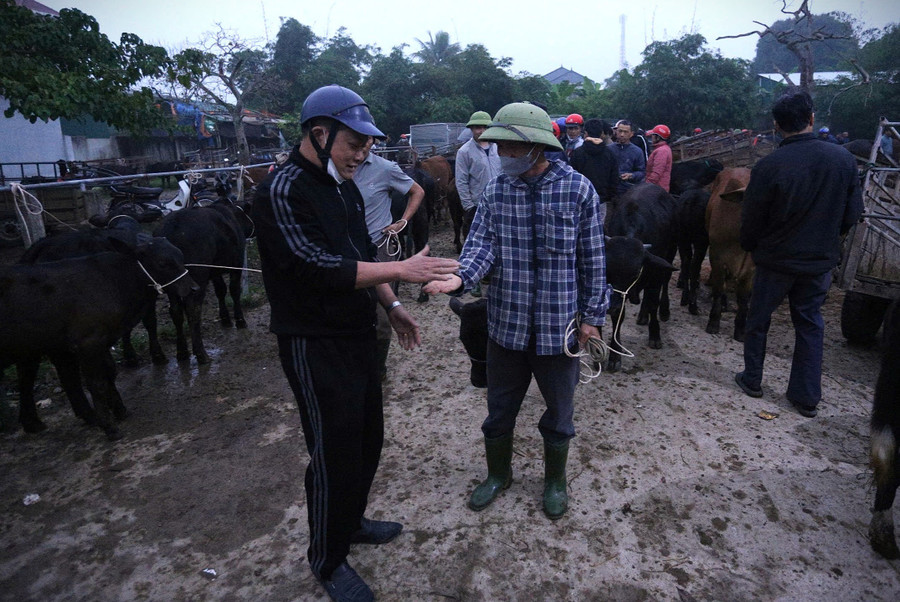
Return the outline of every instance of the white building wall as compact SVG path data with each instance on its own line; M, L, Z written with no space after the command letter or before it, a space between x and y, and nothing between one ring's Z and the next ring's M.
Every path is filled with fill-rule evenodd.
M17 113L8 118L1 113L10 107L7 99L0 97L0 163L23 162L54 162L60 159L71 160L75 158L67 154L59 120L45 122L38 120L33 124Z

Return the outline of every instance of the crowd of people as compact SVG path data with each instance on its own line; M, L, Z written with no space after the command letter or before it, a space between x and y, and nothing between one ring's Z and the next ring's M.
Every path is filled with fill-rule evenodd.
M302 138L288 159L259 184L253 208L263 275L271 310L270 330L277 336L281 364L298 404L309 460L305 480L310 538L307 554L311 570L333 600L373 601L373 591L347 562L351 544L387 544L403 530L401 523L366 519L367 498L379 464L384 437L382 390L390 327L396 332L401 347L408 350L420 344L419 324L397 298L394 281L418 282L428 294L477 293L487 277L487 415L481 426L488 474L472 491L467 505L474 511L485 510L512 481L511 463L516 419L533 378L547 406L538 423L544 450L543 511L550 520L560 519L568 510L566 467L574 428L574 392L579 379L579 351L600 340L609 302L603 227L606 203L644 181L668 190L672 168L671 129L662 123L643 133L626 118L613 124L575 114L554 122L539 105L522 102L505 105L493 116L477 110L466 123L473 136L456 153L455 176L469 232L458 260L428 257L428 248L404 260L391 253L389 239L403 228L423 196L422 189L393 164L370 154L374 141L384 139L362 97L335 84L315 90L301 109ZM798 338L788 396L804 416L814 416L821 392L821 306L840 236L858 217L861 207L852 157L815 140L810 97L782 101L772 113L786 141L753 174L747 193L754 226L741 241L759 264L756 286L769 291L753 298L744 371L736 375L737 385L748 395L759 397L769 314L787 295ZM790 191L805 190L811 176L793 173L787 166L801 159L824 169L833 185L813 202ZM390 217L388 196L391 190L411 196L406 212L397 223ZM772 205L798 208L791 224L766 222ZM792 262L796 250L816 261ZM815 215L828 213L828 227Z

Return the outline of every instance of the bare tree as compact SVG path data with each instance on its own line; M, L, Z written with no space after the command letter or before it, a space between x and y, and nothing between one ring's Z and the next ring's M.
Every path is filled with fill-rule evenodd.
M176 65L169 77L188 89L191 94L225 108L230 114L235 130L238 158L242 164L249 164L250 154L244 126L244 112L246 100L264 92L272 82L268 68L270 61L269 52L249 41L241 39L235 32L227 30L217 23L218 30L206 35L196 48L185 49L174 57Z
M811 93L814 86L814 64L811 43L832 39L848 39L850 36L843 36L825 32L825 26L814 28L814 17L809 6L809 0L803 0L799 8L792 11L787 9L787 0L782 0L781 13L794 16L794 27L784 31L775 31L771 26L758 21L752 21L764 29L751 31L741 34L717 37L717 40L739 38L753 35L757 35L761 38L771 36L779 43L784 45L798 59L800 78L800 89ZM791 88L795 86L778 67L773 65L774 69L781 74Z

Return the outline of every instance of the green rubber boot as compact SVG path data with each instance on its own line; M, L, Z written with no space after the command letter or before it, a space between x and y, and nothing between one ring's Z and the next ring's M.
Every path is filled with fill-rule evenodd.
M569 444L569 439L555 444L544 440L545 468L545 478L543 500L543 508L545 513L551 520L555 520L563 516L567 510L568 502L566 472L566 467Z
M495 438L484 437L488 470L488 477L478 485L471 495L468 504L469 508L475 511L479 511L485 508L493 502L502 490L508 489L512 481L511 461L512 455L513 433Z

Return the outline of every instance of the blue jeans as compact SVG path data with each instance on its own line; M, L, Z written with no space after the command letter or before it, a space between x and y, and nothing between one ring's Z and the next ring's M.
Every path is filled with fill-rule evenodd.
M489 339L487 353L487 383L488 415L481 428L486 438L496 438L513 432L517 416L533 375L546 403L546 409L539 422L539 430L545 440L555 443L572 438L575 433L573 420L574 410L573 399L580 368L579 360L563 354L547 356L537 356L533 342L526 351L509 350Z
M768 333L772 315L787 295L789 301L791 318L795 331L795 342L787 398L795 404L813 408L821 401L821 375L824 333L824 321L820 311L831 282L831 271L817 275L787 274L774 271L757 265L745 331L744 352L744 383L757 390L761 385Z

